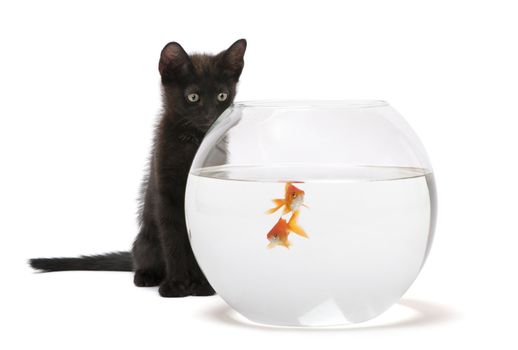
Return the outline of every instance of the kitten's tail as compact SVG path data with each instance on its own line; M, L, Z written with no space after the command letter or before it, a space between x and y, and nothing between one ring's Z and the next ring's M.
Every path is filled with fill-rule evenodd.
M77 270L102 271L133 271L132 256L130 252L113 252L105 254L87 256L83 256L71 258L44 258L30 259L29 263L32 268L45 272Z

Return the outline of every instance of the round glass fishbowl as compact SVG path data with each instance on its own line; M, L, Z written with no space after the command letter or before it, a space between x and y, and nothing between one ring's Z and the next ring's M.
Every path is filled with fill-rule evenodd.
M264 324L288 326L319 326L357 323L376 317L398 301L415 280L427 257L433 238L436 214L436 198L433 172L424 148L408 123L385 101L258 101L236 103L227 109L211 127L200 146L193 162L188 179L185 202L187 226L191 245L199 265L216 292L235 310L250 320Z

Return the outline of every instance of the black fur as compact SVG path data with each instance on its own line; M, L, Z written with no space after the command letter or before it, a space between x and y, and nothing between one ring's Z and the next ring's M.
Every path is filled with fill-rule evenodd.
M132 257L130 252L115 252L100 255L82 256L75 258L43 258L31 259L30 263L33 268L48 272L54 271L77 270L92 270L115 271L133 271L133 266Z
M233 101L236 93L236 87L244 65L243 57L246 49L246 41L242 39L237 41L226 50L216 55L198 54L188 55L178 43L172 42L166 45L162 51L159 64L162 83L163 113L156 127L153 148L149 165L149 170L142 182L139 215L138 219L140 230L133 245L132 253L124 252L74 258L31 259L30 263L33 268L45 271L86 270L135 271L134 282L136 286L151 286L160 285L159 294L165 297L178 297L190 295L211 295L215 293L196 262L188 239L184 209L185 188L189 169L197 149L207 130L214 121ZM195 93L201 98L196 102L189 101L188 96ZM226 101L219 101L217 97L222 92L228 95Z

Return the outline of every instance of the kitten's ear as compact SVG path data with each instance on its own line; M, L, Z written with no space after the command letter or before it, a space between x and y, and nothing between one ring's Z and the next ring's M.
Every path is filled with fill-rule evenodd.
M224 73L237 82L238 81L244 66L244 56L246 49L247 43L245 39L240 39L234 43L226 50L221 53L221 63Z
M181 45L176 42L170 42L163 48L161 54L159 64L159 71L161 75L163 81L169 81L174 79L175 75L185 74L189 72L192 64L190 60L189 56L182 47Z

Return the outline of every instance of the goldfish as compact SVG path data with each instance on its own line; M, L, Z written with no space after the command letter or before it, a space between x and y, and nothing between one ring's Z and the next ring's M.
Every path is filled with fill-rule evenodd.
M271 214L275 212L279 209L284 206L283 214L286 214L290 212L294 212L299 210L300 206L308 207L304 204L303 204L305 192L295 186L291 182L287 182L285 186L285 199L273 199L273 201L276 205L275 207L270 209L266 211L267 214Z
M267 235L267 238L270 242L267 247L272 248L276 246L283 246L289 249L291 243L288 239L289 233L293 232L303 237L308 237L307 233L299 226L296 221L298 216L299 211L295 211L288 222L281 217Z

